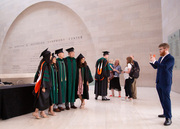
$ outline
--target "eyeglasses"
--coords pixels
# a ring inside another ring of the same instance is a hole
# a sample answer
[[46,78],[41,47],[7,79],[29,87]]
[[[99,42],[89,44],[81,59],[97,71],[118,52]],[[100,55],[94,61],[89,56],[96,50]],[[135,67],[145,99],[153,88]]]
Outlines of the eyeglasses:
[[158,50],[160,51],[164,50],[164,48],[162,49],[162,48]]

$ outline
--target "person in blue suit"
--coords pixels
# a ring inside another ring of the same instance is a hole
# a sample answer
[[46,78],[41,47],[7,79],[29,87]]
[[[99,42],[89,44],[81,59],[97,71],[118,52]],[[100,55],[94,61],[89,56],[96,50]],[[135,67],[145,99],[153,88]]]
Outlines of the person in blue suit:
[[171,117],[172,119],[171,108],[171,101],[170,96],[172,81],[172,74],[174,63],[174,58],[169,52],[169,45],[167,43],[163,43],[159,45],[159,52],[161,57],[160,57],[158,61],[156,61],[155,56],[150,55],[150,63],[154,69],[157,69],[156,86],[156,87],[159,97],[163,109],[163,113],[162,115],[158,115],[158,117],[162,118],[166,118],[164,124],[166,126],[171,125],[172,122]]

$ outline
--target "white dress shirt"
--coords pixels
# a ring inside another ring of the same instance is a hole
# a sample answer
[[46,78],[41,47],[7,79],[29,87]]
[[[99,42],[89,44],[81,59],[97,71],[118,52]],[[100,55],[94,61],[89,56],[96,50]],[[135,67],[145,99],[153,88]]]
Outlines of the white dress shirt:
[[[169,54],[169,52],[164,56],[162,57],[160,63],[162,62],[165,57]],[[152,63],[154,64],[156,61],[156,60]]]

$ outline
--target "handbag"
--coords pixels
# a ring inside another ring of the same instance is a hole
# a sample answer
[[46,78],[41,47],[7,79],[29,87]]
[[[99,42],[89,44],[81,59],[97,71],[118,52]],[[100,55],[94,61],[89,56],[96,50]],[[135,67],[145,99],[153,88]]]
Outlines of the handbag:
[[110,79],[111,81],[114,77],[113,71],[110,71],[109,81]]

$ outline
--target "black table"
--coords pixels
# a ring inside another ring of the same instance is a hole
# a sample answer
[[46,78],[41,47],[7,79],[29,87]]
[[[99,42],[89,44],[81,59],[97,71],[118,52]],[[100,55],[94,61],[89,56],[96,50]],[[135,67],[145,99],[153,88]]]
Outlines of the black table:
[[3,120],[17,116],[18,116],[29,113],[34,111],[33,105],[34,103],[34,97],[32,93],[32,92],[34,88],[34,84],[25,84],[25,85],[1,86],[0,89],[0,118],[4,119]]

